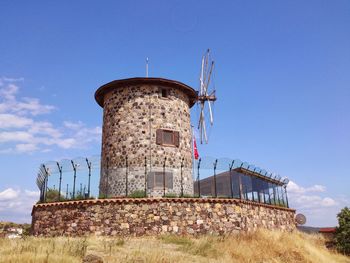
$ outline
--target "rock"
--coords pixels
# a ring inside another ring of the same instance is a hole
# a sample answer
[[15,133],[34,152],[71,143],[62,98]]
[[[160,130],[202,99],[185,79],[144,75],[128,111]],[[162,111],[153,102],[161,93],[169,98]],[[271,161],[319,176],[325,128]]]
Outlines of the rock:
[[90,254],[88,255],[86,255],[83,259],[82,263],[103,263],[103,259],[100,257],[96,255]]
[[129,228],[129,224],[127,223],[121,223],[120,225],[121,229],[128,229]]
[[203,220],[197,220],[197,225],[203,224]]

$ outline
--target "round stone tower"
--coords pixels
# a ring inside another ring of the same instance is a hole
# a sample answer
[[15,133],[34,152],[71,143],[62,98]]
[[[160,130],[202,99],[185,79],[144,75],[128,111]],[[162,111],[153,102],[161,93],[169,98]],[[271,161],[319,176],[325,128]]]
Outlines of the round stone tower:
[[128,79],[115,80],[100,87],[95,94],[96,101],[103,109],[103,123],[100,190],[100,196],[125,196],[140,191],[146,191],[148,196],[161,196],[165,194],[193,194],[192,163],[192,136],[190,120],[190,109],[196,101],[197,97],[196,91],[190,87],[180,82],[161,78],[132,78]]

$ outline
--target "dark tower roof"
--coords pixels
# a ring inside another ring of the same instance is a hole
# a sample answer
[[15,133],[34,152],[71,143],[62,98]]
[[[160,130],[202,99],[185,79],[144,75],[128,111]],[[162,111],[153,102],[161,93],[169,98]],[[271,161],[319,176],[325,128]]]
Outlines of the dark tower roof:
[[190,107],[193,106],[197,99],[197,92],[191,87],[178,81],[171,80],[162,78],[155,78],[138,77],[134,78],[130,78],[126,79],[115,80],[104,85],[97,89],[95,93],[95,99],[100,106],[103,107],[104,95],[110,91],[115,89],[122,88],[129,86],[142,85],[158,85],[164,87],[171,87],[176,88],[181,90],[187,94],[190,100]]

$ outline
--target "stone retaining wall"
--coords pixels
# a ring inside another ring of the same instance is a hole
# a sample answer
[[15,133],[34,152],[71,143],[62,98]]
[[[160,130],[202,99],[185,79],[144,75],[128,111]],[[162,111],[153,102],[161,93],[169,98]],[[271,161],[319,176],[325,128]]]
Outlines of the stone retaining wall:
[[277,229],[291,231],[295,228],[294,214],[296,210],[234,199],[159,198],[149,199],[139,199],[119,198],[117,199],[108,199],[73,201],[67,202],[41,204],[35,205],[32,212],[32,226],[33,234],[37,236],[75,236],[92,235],[125,236],[158,235],[164,233],[171,233],[184,235],[213,234],[228,234],[243,231],[252,231],[258,228]]

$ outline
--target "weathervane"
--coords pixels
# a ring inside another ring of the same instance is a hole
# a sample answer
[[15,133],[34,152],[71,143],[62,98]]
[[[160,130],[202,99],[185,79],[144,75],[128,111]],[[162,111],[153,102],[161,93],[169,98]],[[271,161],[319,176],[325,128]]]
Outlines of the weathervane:
[[149,59],[147,56],[146,61],[146,76],[148,79],[148,69]]

